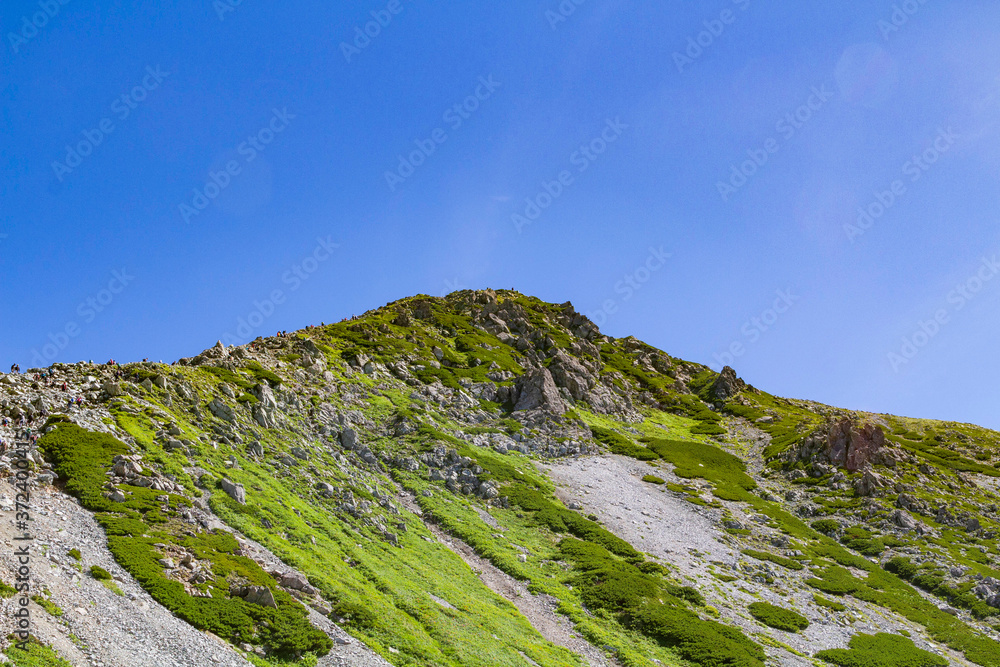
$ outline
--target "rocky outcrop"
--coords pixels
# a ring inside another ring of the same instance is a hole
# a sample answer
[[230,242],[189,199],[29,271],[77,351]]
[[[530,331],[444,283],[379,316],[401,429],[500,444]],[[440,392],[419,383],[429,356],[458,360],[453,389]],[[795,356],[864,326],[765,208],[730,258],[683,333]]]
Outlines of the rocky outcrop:
[[855,424],[851,419],[843,419],[827,425],[804,439],[800,446],[789,451],[792,462],[798,461],[818,465],[828,464],[852,472],[860,471],[869,466],[883,466],[894,467],[902,457],[887,441],[881,426],[869,423]]
[[715,400],[724,401],[749,388],[749,386],[741,379],[737,375],[734,369],[726,365],[708,391]]
[[563,415],[567,410],[567,406],[562,398],[549,370],[545,368],[536,368],[528,371],[517,380],[516,387],[516,400],[514,406],[514,411],[530,411],[539,410],[550,414]]

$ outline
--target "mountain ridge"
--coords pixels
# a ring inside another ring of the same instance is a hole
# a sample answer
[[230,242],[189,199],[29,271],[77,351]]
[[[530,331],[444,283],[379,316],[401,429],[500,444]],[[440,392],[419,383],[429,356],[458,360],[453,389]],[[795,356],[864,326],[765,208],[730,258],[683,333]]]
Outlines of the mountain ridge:
[[[345,646],[366,646],[373,664],[538,664],[677,665],[850,664],[899,654],[901,664],[1000,664],[996,617],[1000,603],[996,511],[1000,434],[972,425],[897,417],[780,398],[748,385],[728,366],[721,371],[673,357],[632,337],[610,338],[569,303],[552,304],[508,290],[466,290],[444,297],[412,296],[340,322],[229,347],[221,344],[171,364],[63,364],[0,377],[0,409],[10,420],[44,419],[38,450],[29,447],[37,487],[74,498],[102,524],[118,573],[193,627],[217,635],[252,664],[338,664]],[[339,644],[306,618],[324,615],[353,635],[356,645]],[[495,591],[485,581],[523,582],[534,607]],[[251,557],[258,544],[285,567],[271,572]],[[703,545],[701,555],[686,554],[685,541]],[[83,406],[66,404],[73,395],[86,396]],[[0,469],[13,471],[9,455]]]

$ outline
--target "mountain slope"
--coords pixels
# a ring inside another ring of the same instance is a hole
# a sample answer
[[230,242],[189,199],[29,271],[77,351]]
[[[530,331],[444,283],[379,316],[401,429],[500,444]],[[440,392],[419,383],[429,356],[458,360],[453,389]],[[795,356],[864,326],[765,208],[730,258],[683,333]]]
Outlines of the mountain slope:
[[[72,496],[106,529],[108,555],[158,603],[196,628],[217,635],[253,664],[537,665],[713,665],[811,664],[814,656],[832,664],[1000,664],[997,621],[1000,592],[996,516],[999,434],[977,427],[847,411],[770,395],[742,382],[730,368],[720,373],[673,357],[632,338],[609,339],[569,304],[553,305],[513,292],[465,291],[440,299],[413,296],[343,322],[227,348],[220,345],[173,364],[61,365],[0,378],[2,413],[44,425],[32,483]],[[66,406],[74,395],[87,396],[82,406]],[[39,587],[50,574],[33,571]]]

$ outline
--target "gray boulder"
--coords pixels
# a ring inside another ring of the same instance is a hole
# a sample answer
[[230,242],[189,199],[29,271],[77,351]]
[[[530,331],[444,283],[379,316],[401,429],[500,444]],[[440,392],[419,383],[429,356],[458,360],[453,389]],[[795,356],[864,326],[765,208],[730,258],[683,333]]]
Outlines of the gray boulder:
[[247,586],[239,590],[238,597],[242,598],[248,603],[271,608],[277,608],[277,604],[275,600],[272,592],[269,588],[262,586]]
[[547,368],[537,368],[528,371],[519,378],[516,385],[517,399],[514,407],[514,411],[540,410],[561,415],[567,411],[567,407],[561,396],[550,372]]
[[239,503],[242,504],[246,504],[245,494],[245,490],[242,484],[237,484],[226,478],[223,478],[221,482],[222,489],[231,497]]
[[230,423],[234,423],[236,419],[234,410],[220,399],[216,397],[208,406],[210,410],[217,418]]
[[352,450],[357,446],[357,435],[353,428],[347,427],[341,432],[340,437],[341,444],[345,449]]

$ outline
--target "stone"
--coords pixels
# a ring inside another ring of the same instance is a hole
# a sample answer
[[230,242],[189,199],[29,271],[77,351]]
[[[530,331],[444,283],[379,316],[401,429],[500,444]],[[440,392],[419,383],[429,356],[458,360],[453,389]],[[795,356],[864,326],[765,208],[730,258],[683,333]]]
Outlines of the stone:
[[232,498],[241,504],[246,504],[245,490],[242,484],[235,483],[226,478],[222,478],[221,485],[222,489]]
[[261,458],[265,455],[264,449],[262,445],[259,441],[254,441],[247,444],[246,450],[248,455],[254,458]]
[[918,522],[907,512],[901,509],[897,509],[892,516],[892,521],[899,527],[910,530],[916,529]]
[[208,406],[210,410],[217,418],[230,423],[234,423],[236,420],[235,412],[231,407],[218,398],[214,398],[212,402]]
[[516,385],[517,399],[513,411],[543,410],[543,411],[560,415],[565,413],[568,408],[560,395],[551,373],[547,368],[536,368],[528,371],[518,378]]
[[241,590],[241,597],[248,603],[266,607],[275,608],[278,606],[275,600],[272,592],[268,587],[260,586],[248,586]]
[[881,489],[885,488],[888,484],[884,478],[870,470],[866,470],[862,476],[855,484],[855,490],[858,495],[866,497],[873,496]]
[[347,427],[341,432],[340,437],[341,444],[344,449],[351,450],[355,449],[357,442],[357,435],[353,428]]
[[122,395],[123,391],[120,384],[113,382],[106,382],[102,387],[102,391],[108,396],[114,398]]
[[852,472],[860,470],[868,463],[881,463],[879,454],[886,444],[884,433],[880,426],[869,424],[857,426],[849,419],[844,419],[830,426],[827,436],[827,455],[831,463],[839,467],[843,467]]
[[282,587],[302,591],[307,590],[312,590],[308,580],[306,577],[296,572],[290,572],[279,575],[281,577],[276,577]]
[[725,366],[720,373],[711,387],[710,392],[713,397],[720,401],[724,401],[741,392],[752,388],[739,378],[733,368]]

